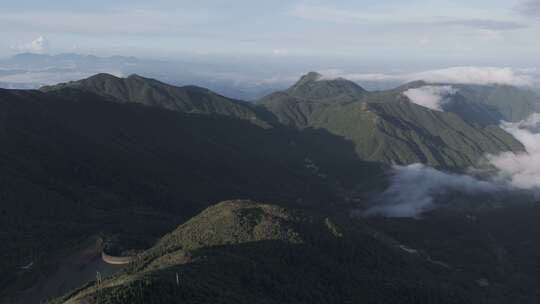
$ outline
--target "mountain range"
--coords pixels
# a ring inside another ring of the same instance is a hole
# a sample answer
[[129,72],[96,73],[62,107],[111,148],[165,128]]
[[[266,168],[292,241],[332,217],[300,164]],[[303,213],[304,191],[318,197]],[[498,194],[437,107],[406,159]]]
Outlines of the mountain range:
[[457,87],[459,93],[449,107],[449,111],[437,112],[411,102],[403,93],[408,89],[425,86],[422,82],[412,83],[390,91],[368,92],[353,82],[343,79],[320,79],[323,75],[313,72],[304,76],[286,91],[270,94],[254,104],[229,99],[204,89],[195,87],[176,87],[135,75],[122,79],[110,75],[100,74],[84,80],[42,88],[46,92],[69,88],[91,92],[116,101],[143,104],[190,113],[221,114],[250,121],[262,127],[284,126],[296,129],[321,129],[352,142],[360,159],[391,164],[408,164],[420,162],[436,167],[457,170],[476,165],[486,153],[495,154],[505,151],[523,151],[522,145],[498,126],[501,119],[516,120],[524,119],[525,113],[533,113],[540,104],[540,98],[533,92],[508,86],[463,86]]
[[[311,71],[289,88],[252,102],[240,101],[197,86],[175,86],[136,75],[125,78],[104,74],[34,90],[0,90],[0,181],[0,222],[2,249],[0,299],[26,304],[54,297],[53,303],[191,303],[212,302],[235,303],[348,303],[363,299],[368,303],[505,303],[512,297],[520,297],[520,303],[532,303],[536,293],[525,293],[516,285],[537,283],[534,274],[527,272],[534,261],[495,224],[500,215],[497,208],[448,208],[423,220],[361,219],[349,215],[367,206],[371,197],[383,191],[389,183],[387,171],[391,166],[421,163],[441,169],[462,172],[481,165],[485,154],[524,151],[522,144],[499,126],[501,120],[518,121],[540,108],[540,97],[526,89],[508,86],[452,85],[454,91],[439,111],[419,105],[406,94],[408,90],[450,85],[415,82],[387,91],[368,91],[348,79],[329,79]],[[60,275],[65,257],[70,256],[89,238],[113,239],[117,235],[143,243],[136,262],[98,285],[93,271],[80,273],[72,266],[69,277]],[[449,240],[442,239],[434,227],[433,218],[441,220],[442,229],[461,231]],[[514,228],[529,242],[535,225]],[[535,207],[524,204],[516,208],[518,214],[537,214]],[[484,245],[477,251],[466,245],[474,241]],[[506,249],[525,260],[521,262],[507,256]],[[419,231],[426,243],[414,239],[415,226]],[[489,207],[492,197],[476,197]],[[471,198],[457,197],[463,207]],[[479,217],[486,219],[481,225],[474,224]],[[82,288],[69,284],[81,281]]]
[[132,75],[126,78],[120,78],[107,74],[98,74],[87,79],[46,87],[42,87],[40,91],[49,92],[59,92],[58,94],[64,94],[62,89],[70,89],[80,91],[89,92],[118,103],[134,103],[187,113],[195,113],[224,115],[252,121],[256,124],[263,125],[267,125],[265,121],[259,118],[258,114],[254,108],[250,103],[227,98],[206,89],[194,86],[177,87],[160,82],[156,80],[144,78],[137,75]]
[[[342,79],[325,80],[318,73],[310,73],[302,78],[298,83],[286,91],[272,94],[262,99],[259,103],[273,113],[280,123],[296,128],[309,128],[324,129],[333,134],[344,137],[355,144],[357,154],[362,159],[393,164],[408,164],[420,162],[436,167],[458,169],[476,165],[479,159],[486,153],[497,153],[503,151],[522,151],[522,145],[499,128],[497,119],[509,112],[505,107],[512,107],[513,100],[521,98],[522,91],[515,88],[499,89],[508,94],[507,104],[489,97],[487,93],[483,99],[476,98],[480,93],[471,89],[474,93],[453,98],[462,100],[462,104],[453,111],[434,111],[411,102],[403,93],[408,89],[428,85],[422,82],[415,82],[390,91],[367,92],[353,82]],[[527,110],[538,106],[538,96],[532,95],[526,102]],[[482,109],[491,103],[496,104],[498,107],[487,113]],[[493,88],[483,88],[488,92]]]

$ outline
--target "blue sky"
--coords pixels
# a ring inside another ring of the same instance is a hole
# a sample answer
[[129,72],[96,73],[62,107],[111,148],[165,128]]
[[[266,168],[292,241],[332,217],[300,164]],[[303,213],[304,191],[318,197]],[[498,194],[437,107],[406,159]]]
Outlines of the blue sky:
[[396,66],[411,64],[438,67],[460,65],[525,66],[538,66],[538,55],[540,51],[540,0],[459,0],[455,1],[429,0],[378,0],[314,1],[201,0],[197,1],[169,0],[142,1],[136,0],[119,0],[115,1],[20,0],[1,2],[0,7],[0,57],[24,51],[48,53],[74,52],[101,55],[130,55],[153,58],[182,58],[188,56],[208,58],[265,58],[272,60],[296,62],[299,58],[343,63],[376,62],[381,65]]

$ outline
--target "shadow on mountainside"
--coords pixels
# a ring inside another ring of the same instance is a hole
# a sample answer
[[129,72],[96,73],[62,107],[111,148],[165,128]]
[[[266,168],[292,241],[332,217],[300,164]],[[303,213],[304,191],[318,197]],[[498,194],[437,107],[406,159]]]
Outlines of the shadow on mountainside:
[[[48,263],[57,250],[77,244],[81,239],[101,232],[107,234],[130,234],[141,238],[154,239],[211,204],[227,199],[246,198],[269,201],[284,205],[303,205],[336,211],[341,199],[337,190],[365,183],[372,186],[380,175],[379,165],[360,161],[355,155],[353,144],[324,130],[276,128],[265,129],[246,121],[218,115],[180,113],[142,105],[113,103],[89,92],[76,92],[63,96],[35,91],[16,91],[0,90],[0,196],[2,203],[0,210],[0,239],[2,243],[0,271],[5,292],[12,293],[32,286],[43,276],[55,271],[56,265]],[[34,268],[21,274],[20,267],[28,260],[36,261]]]

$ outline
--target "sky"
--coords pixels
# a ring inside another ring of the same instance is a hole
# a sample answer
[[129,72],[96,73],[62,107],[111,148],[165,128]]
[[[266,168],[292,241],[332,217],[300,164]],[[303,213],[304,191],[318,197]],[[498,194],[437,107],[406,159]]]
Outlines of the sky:
[[261,58],[283,62],[297,63],[299,59],[333,63],[339,67],[351,65],[374,65],[391,67],[440,68],[454,66],[507,66],[518,67],[539,66],[540,40],[540,0],[363,0],[317,1],[278,0],[268,1],[246,0],[201,0],[195,1],[173,0],[96,0],[92,1],[62,0],[20,0],[1,2],[0,8],[0,56],[5,57],[21,52],[54,53],[72,52],[104,56],[123,55],[165,59],[196,58],[233,58],[254,64]]

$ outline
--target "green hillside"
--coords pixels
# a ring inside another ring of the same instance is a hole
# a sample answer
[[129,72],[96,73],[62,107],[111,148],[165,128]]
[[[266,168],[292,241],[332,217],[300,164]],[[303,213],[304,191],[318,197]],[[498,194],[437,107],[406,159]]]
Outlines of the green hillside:
[[442,266],[431,263],[421,256],[409,253],[396,242],[370,229],[359,221],[318,215],[250,201],[227,201],[211,207],[165,236],[153,247],[145,252],[128,270],[102,282],[99,286],[92,283],[53,303],[188,303],[433,303],[478,303],[468,290],[475,284],[457,284],[451,271]]
[[128,269],[102,282],[99,286],[92,282],[51,302],[58,303],[173,303],[375,303],[484,303],[489,304],[524,303],[537,304],[540,267],[536,261],[540,252],[540,247],[535,240],[540,225],[537,220],[540,210],[537,204],[524,204],[516,202],[496,208],[480,208],[483,202],[490,202],[489,198],[477,197],[478,205],[468,203],[464,210],[442,209],[418,219],[396,218],[350,218],[334,213],[288,208],[246,201],[226,201],[210,207],[164,236],[152,247],[144,252]]
[[80,90],[93,93],[107,98],[113,101],[124,103],[135,103],[188,113],[209,114],[220,114],[247,120],[262,126],[268,126],[267,122],[260,118],[253,106],[249,103],[232,99],[222,96],[207,89],[194,86],[190,86],[178,87],[166,84],[153,79],[146,78],[136,75],[132,75],[126,78],[120,78],[107,74],[98,74],[89,78],[78,81],[40,88],[45,92],[53,92],[57,91],[58,94],[64,94],[62,90],[67,88]]
[[497,126],[500,119],[518,119],[533,111],[536,104],[533,93],[518,88],[498,86],[459,86],[459,91],[442,114],[414,104],[408,104],[403,92],[408,89],[423,86],[425,82],[414,82],[393,90],[378,92],[368,92],[353,82],[343,79],[326,79],[320,74],[312,72],[303,77],[286,91],[274,93],[264,98],[256,105],[223,97],[208,90],[192,86],[176,87],[135,75],[125,78],[118,78],[104,73],[79,81],[42,88],[45,92],[62,96],[70,94],[66,89],[94,93],[114,102],[135,103],[188,113],[217,114],[242,119],[266,128],[282,125],[298,129],[312,128],[325,130],[336,136],[341,136],[353,143],[358,157],[367,161],[403,164],[419,162],[442,168],[461,169],[476,165],[481,157],[487,153],[498,153],[502,151],[518,151],[522,149],[521,145]]
[[322,79],[322,75],[315,72],[310,72],[302,77],[298,82],[285,91],[272,93],[259,101],[258,104],[273,114],[273,119],[279,123],[294,128],[303,128],[310,127],[312,117],[326,108],[332,105],[341,104],[361,99],[369,93],[353,82],[341,78],[328,80]]
[[490,116],[484,115],[485,106],[463,101],[461,107],[457,106],[451,111],[446,112],[434,111],[412,103],[401,93],[410,88],[422,86],[422,82],[412,83],[394,90],[375,92],[362,92],[353,98],[343,98],[343,94],[333,93],[335,100],[326,96],[323,101],[311,98],[309,93],[296,94],[298,86],[316,92],[321,90],[325,91],[326,84],[316,79],[312,74],[308,74],[287,91],[272,94],[262,99],[259,103],[275,116],[276,120],[290,127],[324,129],[337,136],[342,136],[353,143],[357,154],[361,159],[386,163],[407,164],[419,162],[436,167],[452,169],[463,169],[475,165],[487,153],[498,153],[504,151],[519,151],[524,148],[514,138],[498,127],[498,120],[496,114],[488,112]]
[[421,81],[416,81],[404,85],[393,90],[396,93],[402,93],[409,89],[422,87],[427,85],[432,86],[452,86],[457,92],[450,97],[450,102],[444,106],[444,110],[455,113],[469,122],[473,122],[485,124],[497,124],[502,120],[515,122],[525,119],[532,113],[540,111],[540,95],[528,88],[518,87],[507,85],[483,85],[461,84],[431,84]]
[[482,158],[486,153],[497,153],[503,151],[518,151],[522,149],[521,144],[510,135],[495,125],[482,126],[468,123],[454,113],[433,111],[411,103],[398,97],[396,101],[388,103],[382,102],[353,103],[337,107],[330,107],[313,119],[312,125],[317,128],[323,128],[334,134],[343,136],[353,142],[360,158],[388,163],[409,164],[418,162],[437,167],[460,169],[476,165],[478,160]]
[[465,97],[469,102],[480,103],[485,105],[495,112],[499,119],[513,122],[522,120],[526,118],[532,113],[540,111],[540,96],[532,90],[505,85],[480,86],[470,85],[459,85],[455,87],[459,90],[459,94]]

